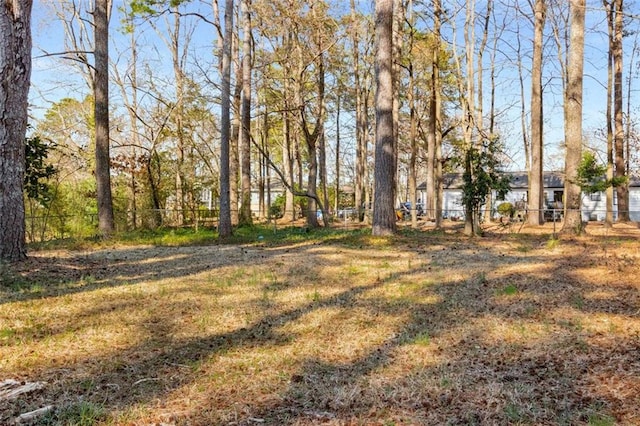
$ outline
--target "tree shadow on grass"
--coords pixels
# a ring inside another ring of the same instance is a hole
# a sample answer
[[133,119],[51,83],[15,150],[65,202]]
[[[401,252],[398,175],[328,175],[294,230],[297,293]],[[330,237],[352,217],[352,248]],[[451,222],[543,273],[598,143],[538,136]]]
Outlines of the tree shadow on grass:
[[[15,265],[11,268],[0,266],[0,304],[16,301],[33,300],[92,291],[102,288],[126,285],[133,285],[151,280],[168,280],[176,278],[189,278],[204,272],[210,272],[228,266],[246,265],[253,266],[267,262],[290,251],[292,245],[271,248],[237,245],[213,245],[209,246],[164,247],[148,247],[101,250],[89,252],[76,252],[60,255],[31,256],[27,261]],[[298,250],[306,250],[305,245],[297,244]]]
[[[589,314],[610,314],[609,306],[634,319],[633,300],[612,295],[592,304],[589,294],[601,288],[600,282],[585,283],[570,267],[585,259],[572,258],[554,270],[545,264],[546,259],[529,254],[513,254],[505,261],[505,253],[464,245],[454,251],[465,251],[457,263],[451,263],[451,253],[431,252],[421,247],[423,259],[405,272],[388,271],[377,281],[313,300],[282,312],[263,315],[249,326],[209,336],[182,339],[173,337],[176,325],[161,312],[152,312],[141,326],[150,337],[138,346],[115,351],[113,355],[90,356],[67,367],[69,375],[38,394],[31,406],[38,409],[38,403],[82,397],[119,412],[141,405],[155,407],[180,388],[198,386],[205,372],[201,367],[216,357],[271,348],[292,347],[303,343],[288,326],[309,321],[309,315],[325,308],[345,313],[356,309],[368,310],[372,318],[406,315],[390,337],[364,348],[364,354],[342,361],[332,360],[330,346],[319,348],[319,354],[294,359],[294,369],[265,401],[248,401],[243,394],[226,395],[227,407],[206,394],[217,394],[215,389],[202,389],[196,409],[189,407],[172,419],[178,424],[227,424],[230,420],[231,403],[241,407],[236,424],[250,424],[258,419],[267,424],[363,424],[391,422],[413,424],[587,424],[591,418],[610,416],[624,423],[639,417],[630,407],[639,406],[639,340],[616,335],[602,341],[553,313],[572,308],[569,318],[575,318],[575,310]],[[467,279],[446,278],[439,282],[416,283],[405,299],[388,299],[376,293],[383,288],[422,274],[445,273],[467,267]],[[526,274],[509,273],[495,278],[489,273],[500,257],[501,264],[541,264]],[[603,385],[607,377],[615,378],[621,389],[638,389],[637,394],[629,393],[626,400]],[[288,291],[289,286],[269,284],[271,292]],[[0,405],[0,412],[18,413],[18,408]],[[43,372],[55,379],[60,373],[58,368]],[[518,290],[514,295],[503,290],[511,284]],[[412,301],[421,297],[432,297],[429,303]],[[576,307],[575,296],[581,296],[584,302]],[[376,329],[375,321],[365,327]],[[412,357],[418,352],[423,361]],[[244,380],[253,373],[246,370]],[[339,322],[325,327],[340,327]],[[553,278],[559,281],[544,284]]]
[[[579,323],[571,324],[554,315],[554,311],[579,311],[577,315],[612,314],[638,319],[637,282],[623,289],[626,294],[576,306],[575,295],[585,296],[603,287],[601,283],[586,283],[561,264],[558,271],[542,271],[541,276],[554,276],[562,281],[557,285],[536,285],[518,274],[503,276],[499,282],[468,280],[432,286],[428,291],[441,296],[441,303],[408,305],[411,315],[395,335],[356,360],[344,363],[329,362],[319,358],[308,358],[291,378],[287,388],[273,403],[248,405],[238,424],[250,424],[256,419],[272,425],[327,424],[595,424],[633,424],[640,421],[640,339],[637,334],[604,336],[601,330],[581,330]],[[511,296],[502,292],[504,282],[517,284],[528,297]],[[412,351],[423,352],[429,359],[402,366]],[[522,335],[515,336],[499,331],[507,325]],[[422,345],[433,346],[424,352]]]

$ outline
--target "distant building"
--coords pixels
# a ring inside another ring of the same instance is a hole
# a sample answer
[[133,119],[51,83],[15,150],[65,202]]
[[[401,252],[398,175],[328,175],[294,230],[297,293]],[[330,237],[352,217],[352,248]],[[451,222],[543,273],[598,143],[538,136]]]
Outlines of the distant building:
[[[443,217],[453,219],[464,219],[464,208],[462,204],[462,173],[448,173],[443,176]],[[526,208],[528,197],[528,174],[524,172],[506,172],[511,178],[511,189],[502,200],[497,200],[495,196],[491,198],[493,212],[502,202],[509,202],[518,207]],[[555,208],[561,209],[564,201],[564,173],[555,171],[543,173],[546,206],[550,209]],[[606,197],[604,193],[600,192],[592,194],[582,194],[582,220],[587,221],[601,221],[605,219],[606,213]],[[630,220],[635,221],[640,221],[640,178],[632,177],[629,182],[630,206]],[[417,187],[417,199],[426,200],[426,182]],[[617,199],[614,191],[614,220],[617,219]]]

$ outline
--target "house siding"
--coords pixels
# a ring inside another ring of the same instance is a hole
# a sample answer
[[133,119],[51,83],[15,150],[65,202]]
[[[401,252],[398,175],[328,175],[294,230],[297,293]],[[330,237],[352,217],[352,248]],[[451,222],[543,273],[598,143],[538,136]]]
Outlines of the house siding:
[[[450,174],[444,177],[443,200],[443,218],[464,220],[464,209],[462,205],[461,174]],[[492,199],[492,209],[494,217],[498,216],[496,210],[499,205],[505,202],[509,202],[515,205],[519,202],[527,202],[528,186],[526,173],[509,173],[512,177],[511,188],[503,200],[497,200],[494,195]],[[603,192],[592,195],[583,193],[581,211],[583,221],[593,220],[602,221],[606,218],[606,196]],[[564,189],[562,175],[558,172],[546,172],[544,178],[544,195],[547,207],[553,204],[554,200],[563,198]],[[632,178],[629,185],[630,211],[630,217],[632,221],[640,222],[640,179]],[[419,186],[417,195],[422,200],[426,200],[426,189],[424,184]],[[614,201],[614,220],[617,220],[617,202]]]

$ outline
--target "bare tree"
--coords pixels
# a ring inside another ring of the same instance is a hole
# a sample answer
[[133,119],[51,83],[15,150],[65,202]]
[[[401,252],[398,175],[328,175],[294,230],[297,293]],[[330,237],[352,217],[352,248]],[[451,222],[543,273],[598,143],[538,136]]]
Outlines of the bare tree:
[[393,106],[393,58],[392,25],[394,12],[393,7],[393,0],[376,0],[375,9],[376,57],[375,63],[376,91],[375,107],[376,111],[376,139],[374,181],[374,206],[373,213],[372,234],[377,236],[390,235],[396,233],[396,224],[394,206],[395,182],[396,148],[394,137]]
[[0,156],[0,259],[10,261],[18,261],[26,258],[25,234],[25,210],[23,194],[23,181],[25,169],[25,138],[27,123],[27,113],[31,68],[31,16],[32,0],[17,0],[9,2],[5,1],[0,6],[0,34],[3,35],[0,42],[0,81],[4,82],[0,87]]

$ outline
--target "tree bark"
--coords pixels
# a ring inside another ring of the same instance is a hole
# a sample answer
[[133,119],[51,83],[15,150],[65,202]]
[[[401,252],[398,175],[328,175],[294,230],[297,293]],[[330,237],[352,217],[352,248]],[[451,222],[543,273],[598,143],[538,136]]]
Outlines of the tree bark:
[[223,46],[221,101],[221,136],[220,159],[220,201],[219,224],[218,229],[219,237],[226,238],[232,236],[232,231],[230,205],[230,172],[229,168],[230,156],[230,107],[231,99],[230,95],[231,83],[231,46],[233,34],[233,10],[234,4],[233,0],[226,0],[224,13],[225,31]]
[[235,33],[233,37],[231,54],[233,65],[232,73],[235,77],[235,85],[233,90],[231,111],[232,115],[231,122],[230,149],[230,166],[229,170],[230,178],[230,204],[231,222],[233,226],[239,224],[239,188],[240,169],[239,146],[241,130],[242,87],[242,68],[239,56],[239,37]]
[[378,236],[390,235],[396,233],[396,220],[394,208],[396,149],[394,137],[393,106],[393,79],[392,72],[393,62],[392,53],[393,45],[392,40],[393,0],[376,0],[375,11],[376,54],[375,65],[376,91],[375,107],[376,111],[376,142],[374,178],[374,202],[372,230],[372,234]]
[[581,210],[581,188],[576,182],[578,168],[581,162],[582,150],[582,111],[583,89],[584,43],[585,13],[585,0],[570,0],[570,12],[571,16],[570,33],[570,41],[568,55],[568,77],[565,100],[565,141],[566,145],[565,168],[565,219],[562,232],[579,234],[582,230]]
[[[292,102],[290,98],[291,94],[291,80],[292,76],[290,54],[292,47],[292,35],[290,31],[287,31],[283,37],[283,42],[285,54],[282,65],[283,73],[283,103],[282,107],[283,111],[282,116],[283,135],[282,158],[285,180],[295,187],[293,135],[291,113],[290,111]],[[295,208],[295,199],[293,191],[289,188],[285,188],[285,203],[283,220],[288,221],[293,221],[297,218]]]
[[432,53],[432,71],[430,84],[431,88],[431,96],[429,110],[430,115],[429,120],[429,138],[433,140],[430,144],[434,150],[430,163],[428,167],[433,167],[434,171],[432,186],[428,191],[432,191],[432,196],[433,200],[432,205],[436,229],[440,229],[442,225],[442,198],[443,188],[442,178],[443,172],[442,149],[441,110],[440,80],[439,57],[440,44],[441,12],[441,4],[440,0],[433,0],[434,18],[434,37],[435,41]]
[[31,16],[32,0],[19,0],[11,2],[3,2],[0,6],[0,33],[4,35],[1,40],[0,57],[0,116],[0,259],[8,261],[19,261],[26,258],[25,228],[25,210],[23,192],[23,183],[25,168],[25,139],[27,123],[27,114],[31,67]]
[[[613,149],[614,143],[612,109],[613,79],[614,81],[613,69],[614,33],[614,23],[613,4],[605,0],[603,1],[607,16],[608,38],[607,73],[608,78],[607,83],[606,127],[607,146],[606,150],[607,164],[606,176],[607,180],[612,181],[614,174],[614,153]],[[613,223],[613,200],[614,188],[610,185],[606,191],[606,203],[605,226],[610,227]]]
[[531,81],[531,169],[529,175],[529,209],[528,218],[531,225],[541,225],[544,221],[543,213],[544,205],[543,156],[543,114],[542,91],[542,67],[543,45],[543,34],[545,19],[545,9],[544,0],[535,0],[534,7],[534,30],[533,57]]
[[338,93],[336,101],[336,136],[335,169],[335,186],[334,209],[334,214],[337,214],[339,208],[340,190],[340,147],[341,143],[340,138],[340,128],[341,97]]
[[[623,121],[623,77],[622,73],[623,63],[623,46],[622,42],[623,32],[623,0],[614,0],[614,11],[615,15],[614,28],[613,58],[614,80],[614,137],[615,159],[615,177],[621,181],[626,175],[625,151]],[[618,206],[618,221],[627,223],[630,219],[629,210],[629,197],[628,182],[616,187]]]
[[241,143],[241,203],[239,221],[241,225],[252,225],[251,200],[251,91],[251,29],[250,0],[242,0],[243,36],[242,83],[243,81],[242,96],[242,116],[241,120],[242,124]]
[[362,216],[364,187],[366,154],[366,128],[364,124],[365,119],[363,111],[363,100],[360,71],[360,47],[357,20],[355,2],[351,0],[351,31],[352,57],[354,73],[355,110],[356,126],[355,130],[356,138],[356,148],[354,190],[354,202],[359,222]]
[[95,104],[95,171],[97,191],[98,223],[99,231],[103,237],[108,237],[113,233],[115,225],[112,200],[110,170],[109,106],[109,75],[108,71],[109,61],[109,54],[108,50],[109,34],[108,28],[111,3],[110,0],[96,0],[94,12],[95,62],[93,83]]

